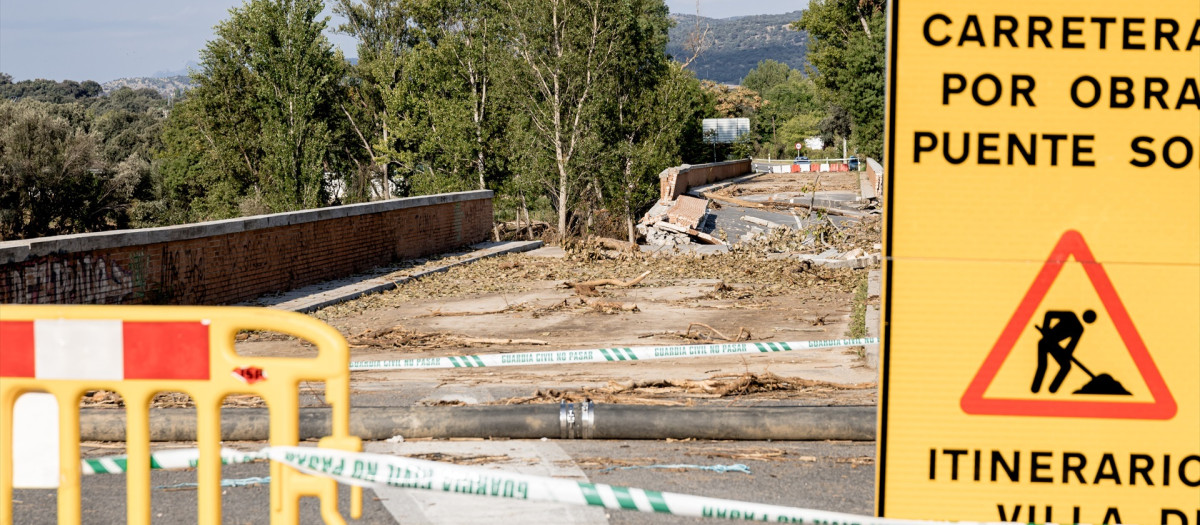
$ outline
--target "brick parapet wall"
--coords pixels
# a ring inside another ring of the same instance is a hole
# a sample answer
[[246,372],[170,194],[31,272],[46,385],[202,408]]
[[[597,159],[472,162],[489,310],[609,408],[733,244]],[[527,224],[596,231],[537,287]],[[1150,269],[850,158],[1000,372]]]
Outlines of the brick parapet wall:
[[883,182],[885,178],[885,174],[884,169],[879,162],[872,158],[866,158],[866,169],[870,183],[875,192],[876,197],[882,199],[883,197]]
[[666,203],[687,192],[688,188],[716,182],[750,173],[753,169],[750,158],[744,159],[697,165],[685,165],[669,168],[660,173],[660,202]]
[[356,273],[400,260],[423,256],[486,240],[493,226],[492,191],[470,191],[168,227],[63,236],[0,243],[0,303],[111,304],[228,304]]

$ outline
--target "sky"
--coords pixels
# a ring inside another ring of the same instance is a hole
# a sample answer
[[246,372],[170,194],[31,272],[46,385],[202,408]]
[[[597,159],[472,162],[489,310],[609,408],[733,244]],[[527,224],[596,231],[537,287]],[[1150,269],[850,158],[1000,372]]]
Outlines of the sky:
[[[0,0],[0,70],[18,80],[41,78],[56,80],[94,80],[102,82],[124,77],[153,76],[161,72],[178,71],[199,60],[198,52],[213,36],[212,27],[227,17],[229,8],[241,5],[241,0]],[[782,13],[803,9],[808,0],[700,0],[700,15],[713,18]],[[665,0],[672,12],[695,14],[697,0]],[[343,35],[329,34],[331,40],[348,56],[355,56],[355,41]],[[331,28],[339,23],[335,17],[330,24]]]

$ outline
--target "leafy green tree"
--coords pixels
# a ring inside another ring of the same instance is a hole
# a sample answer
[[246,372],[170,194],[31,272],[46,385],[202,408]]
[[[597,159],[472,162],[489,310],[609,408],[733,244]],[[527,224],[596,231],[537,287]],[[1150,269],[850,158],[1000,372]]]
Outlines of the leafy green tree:
[[759,93],[765,93],[777,86],[788,82],[793,70],[785,64],[770,59],[766,59],[758,62],[757,66],[748,72],[740,84],[744,87]]
[[136,114],[150,114],[161,117],[166,114],[167,102],[159,92],[150,88],[144,88],[134,89],[123,86],[108,93],[103,96],[92,99],[89,108],[98,115],[114,111],[123,111]]
[[781,148],[774,153],[777,157],[782,157],[781,153],[794,153],[793,144],[802,143],[805,139],[821,135],[820,124],[822,119],[818,113],[799,113],[781,124],[777,131],[778,138],[773,142]]
[[[754,130],[764,139],[754,153],[759,156],[771,156],[777,158],[790,155],[794,152],[793,145],[805,139],[820,134],[817,124],[823,116],[822,106],[818,99],[816,87],[811,80],[798,71],[789,68],[785,71],[776,71],[770,75],[774,79],[770,82],[763,82],[763,105],[755,115],[753,123]],[[751,78],[759,70],[755,69],[746,78]]]
[[326,204],[325,172],[337,172],[346,167],[338,160],[333,133],[342,120],[336,105],[342,95],[339,86],[343,73],[343,61],[323,34],[328,18],[318,19],[324,7],[319,0],[261,0],[248,5],[246,10],[254,31],[232,36],[245,38],[241,42],[252,50],[244,64],[255,74],[254,109],[260,116],[264,158],[259,180],[268,209],[275,211],[317,207]]
[[662,0],[340,0],[335,9],[349,20],[340,30],[359,38],[359,62],[347,80],[353,106],[344,110],[362,146],[370,151],[371,165],[386,165],[406,190],[418,193],[479,188],[498,189],[500,202],[528,218],[528,208],[548,205],[557,216],[560,235],[591,221],[603,206],[627,221],[652,201],[659,170],[703,151],[698,120],[712,111],[710,100],[692,75],[669,62],[665,49],[670,22]]
[[219,136],[223,129],[233,133],[239,129],[205,112],[205,102],[197,97],[189,97],[174,107],[164,127],[162,138],[165,147],[157,157],[162,179],[159,195],[164,203],[162,223],[175,224],[199,220],[212,220],[236,217],[241,214],[240,207],[255,179],[255,174],[249,170],[251,155],[259,156],[258,149],[251,144],[236,144]]
[[[349,144],[344,113],[340,106],[346,96],[342,88],[344,61],[322,33],[328,18],[319,18],[324,5],[318,0],[253,0],[230,11],[230,18],[217,25],[216,36],[201,53],[202,62],[193,79],[197,86],[189,95],[188,109],[171,113],[177,125],[196,133],[206,145],[201,155],[209,158],[199,164],[208,172],[204,178],[220,182],[203,186],[191,185],[190,166],[179,160],[196,162],[194,144],[181,137],[167,141],[164,166],[169,195],[188,194],[206,201],[205,218],[316,207],[328,203],[326,173],[339,176],[352,168],[350,157],[359,154]],[[175,206],[192,207],[192,202],[174,202]],[[236,210],[230,207],[232,196],[239,202]]]
[[639,214],[656,199],[658,187],[657,174],[666,167],[679,164],[690,125],[703,117],[699,82],[679,64],[671,62],[665,52],[670,22],[665,4],[660,0],[626,0],[617,3],[618,44],[620,49],[609,68],[612,96],[606,97],[608,117],[603,120],[606,124],[608,151],[601,168],[592,173],[603,178],[592,183],[604,190],[602,202],[622,220],[629,242],[635,241],[634,225]]
[[143,113],[135,113],[122,110],[116,110],[97,115],[91,128],[97,133],[101,143],[100,154],[106,165],[115,165],[134,155],[144,159],[150,159],[161,146],[162,125],[164,120],[161,114]]
[[711,116],[719,118],[748,118],[754,115],[763,105],[763,99],[759,93],[742,86],[732,86],[706,81],[701,81],[701,86],[713,96],[715,113]]
[[537,142],[529,145],[536,151],[551,155],[555,171],[545,180],[558,216],[557,225],[560,236],[567,234],[571,207],[586,184],[585,172],[601,148],[595,119],[603,104],[596,99],[601,96],[606,73],[617,51],[614,20],[615,6],[609,0],[499,0],[508,26],[501,38],[518,58],[507,79],[518,94],[517,106],[529,116]]
[[146,171],[127,166],[110,169],[101,158],[97,134],[76,126],[69,119],[55,114],[56,105],[30,100],[13,102],[0,100],[0,239],[27,238],[121,228],[128,225],[128,212],[138,187],[142,185]]
[[499,36],[502,27],[500,5],[495,1],[455,0],[419,0],[415,20],[424,30],[422,40],[411,56],[409,78],[422,79],[421,92],[440,95],[440,101],[424,97],[419,100],[420,110],[429,120],[419,149],[421,162],[427,169],[447,177],[451,185],[463,188],[486,189],[490,183],[495,186],[504,175],[504,165],[496,155],[496,144],[503,140],[509,113],[505,97],[498,95],[498,77],[509,74],[514,59],[512,53],[505,49]]
[[810,73],[823,95],[833,104],[845,109],[850,118],[851,126],[850,138],[860,152],[879,158],[883,153],[883,111],[886,27],[885,14],[886,2],[882,0],[813,0],[794,27],[806,31],[810,39],[808,59],[814,69]]
[[337,30],[358,39],[358,63],[349,68],[346,85],[347,99],[340,106],[356,139],[367,154],[367,164],[357,166],[356,176],[350,179],[348,191],[352,200],[367,200],[373,197],[387,198],[394,191],[406,195],[411,187],[407,178],[397,181],[393,170],[399,165],[397,134],[386,103],[405,82],[402,67],[405,55],[417,41],[418,30],[410,23],[413,8],[411,0],[337,0],[332,10],[347,20]]
[[25,98],[46,102],[59,104],[69,102],[97,97],[103,93],[103,88],[99,83],[89,80],[81,82],[66,80],[59,82],[44,79],[26,80],[13,83],[11,77],[5,74],[8,80],[0,83],[0,99],[19,100]]

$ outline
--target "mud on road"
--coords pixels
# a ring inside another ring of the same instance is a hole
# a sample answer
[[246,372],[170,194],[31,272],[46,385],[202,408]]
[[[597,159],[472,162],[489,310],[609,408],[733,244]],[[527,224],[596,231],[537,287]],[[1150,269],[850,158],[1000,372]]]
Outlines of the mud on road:
[[[865,279],[865,270],[831,270],[754,248],[710,255],[619,253],[584,243],[489,259],[401,285],[396,289],[320,310],[312,315],[335,326],[350,341],[352,361],[527,351],[723,342],[728,340],[795,341],[846,338],[855,288]],[[659,404],[874,404],[876,371],[865,366],[861,348],[833,348],[768,354],[650,361],[550,365],[498,368],[353,372],[351,389],[357,404],[507,404],[589,399],[599,402]],[[238,344],[239,354],[267,356],[298,356],[315,352],[307,343],[275,334],[247,334]],[[636,286],[571,287],[571,283],[609,279],[626,282],[649,272]],[[319,403],[319,394],[306,398],[305,404]]]

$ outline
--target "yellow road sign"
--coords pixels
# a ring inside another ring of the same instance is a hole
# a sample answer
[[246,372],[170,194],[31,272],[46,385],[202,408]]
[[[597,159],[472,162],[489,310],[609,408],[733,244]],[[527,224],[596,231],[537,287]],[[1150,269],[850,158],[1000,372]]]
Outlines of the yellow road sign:
[[885,517],[1043,522],[1200,524],[1200,87],[1200,2],[1185,0],[1142,2],[893,0],[890,5],[886,194],[884,328],[877,492],[877,511]]

